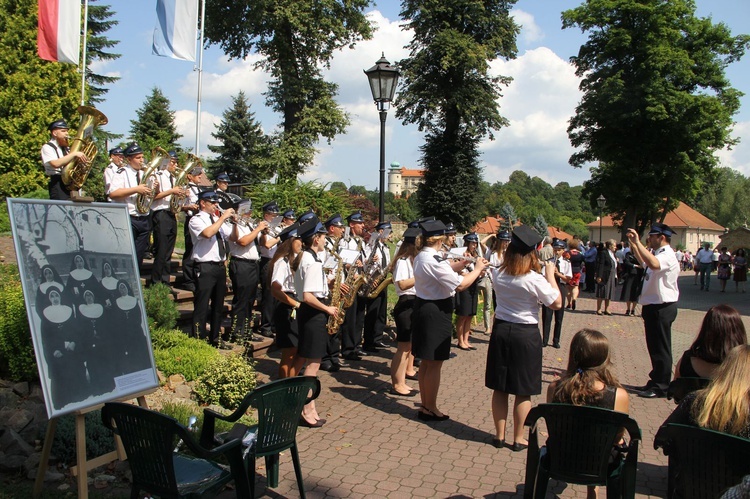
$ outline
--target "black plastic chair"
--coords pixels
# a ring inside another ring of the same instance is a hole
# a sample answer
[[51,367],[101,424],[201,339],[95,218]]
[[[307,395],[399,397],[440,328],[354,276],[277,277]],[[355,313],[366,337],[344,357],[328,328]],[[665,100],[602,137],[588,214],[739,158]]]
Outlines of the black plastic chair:
[[667,398],[674,400],[675,404],[679,404],[684,397],[690,393],[705,388],[711,380],[709,378],[693,377],[681,377],[670,382],[667,391]]
[[[531,427],[528,447],[524,498],[545,498],[549,479],[553,478],[569,483],[591,486],[607,485],[607,498],[620,497],[633,498],[635,494],[635,479],[639,444],[641,433],[637,422],[624,413],[599,408],[564,404],[543,404],[532,408],[524,424]],[[621,453],[614,452],[622,427],[626,430],[630,439],[629,446],[621,451],[625,456],[623,461]],[[549,436],[544,447],[539,448],[538,424],[540,419],[545,420]]]
[[[247,472],[243,462],[241,440],[234,439],[212,450],[207,450],[196,444],[190,432],[173,418],[138,406],[121,403],[106,403],[101,412],[104,425],[120,436],[129,462],[133,477],[131,498],[138,498],[141,490],[165,498],[196,498],[213,497],[228,483],[234,479],[238,498],[251,498]],[[181,440],[195,456],[174,452],[176,444]],[[230,470],[214,461],[222,456],[229,460]]]
[[[232,414],[223,415],[210,409],[204,409],[204,419],[200,443],[207,447],[238,435],[243,438],[251,492],[255,496],[255,459],[265,456],[268,487],[278,487],[279,475],[279,453],[289,449],[292,457],[300,497],[305,498],[304,486],[296,440],[296,432],[304,405],[319,396],[321,387],[320,381],[314,377],[297,376],[271,382],[257,388],[245,397],[238,408]],[[215,419],[233,422],[238,421],[251,406],[257,408],[259,424],[249,427],[239,423],[225,436],[215,435]]]
[[664,454],[669,457],[668,497],[697,498],[718,497],[728,488],[740,483],[745,475],[750,474],[750,440],[721,432],[694,426],[670,423],[660,429],[654,442],[654,449],[662,448]]

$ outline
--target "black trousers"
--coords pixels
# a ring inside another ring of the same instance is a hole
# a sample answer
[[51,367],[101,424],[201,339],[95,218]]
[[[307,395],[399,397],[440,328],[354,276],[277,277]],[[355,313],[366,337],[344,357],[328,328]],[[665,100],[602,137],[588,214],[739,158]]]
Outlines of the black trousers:
[[191,285],[195,286],[196,277],[195,274],[195,263],[192,258],[193,243],[189,228],[189,223],[191,216],[186,216],[184,226],[184,235],[185,249],[182,260],[183,278],[183,285],[188,287]]
[[153,283],[161,282],[168,285],[170,284],[170,268],[171,256],[175,246],[176,239],[177,223],[175,215],[168,209],[164,209],[153,212],[152,216],[154,257],[151,279]]
[[52,200],[70,200],[70,191],[67,189],[62,181],[62,175],[52,175],[49,179],[48,184],[49,198]]
[[[554,317],[555,323],[553,339],[553,344],[559,346],[560,344],[562,326],[565,308],[564,305],[558,310],[553,310],[545,306],[542,307],[542,320],[543,344],[548,346],[553,316]],[[564,284],[558,283],[558,287],[563,297],[565,296],[566,289]]]
[[232,257],[229,266],[229,276],[231,280],[233,293],[232,304],[232,334],[235,338],[239,338],[245,335],[250,321],[252,305],[255,298],[255,293],[257,289],[259,276],[259,267],[258,262],[239,258]]
[[[193,326],[192,333],[193,337],[204,339],[208,338],[212,344],[218,343],[219,339],[224,300],[226,292],[226,271],[224,263],[208,262],[201,263],[195,262],[196,278],[196,290],[194,296]],[[206,326],[206,321],[210,322],[210,338]]]
[[364,332],[363,344],[365,348],[374,346],[375,344],[383,341],[385,328],[387,317],[387,287],[379,295],[372,299],[365,299]]
[[137,216],[131,215],[130,217],[135,246],[137,261],[139,270],[143,262],[144,256],[148,248],[151,229],[151,214]]
[[586,276],[586,280],[585,285],[586,283],[585,291],[590,292],[594,292],[596,288],[595,282],[596,262],[585,262]]
[[362,330],[364,319],[365,299],[357,297],[352,305],[347,309],[344,321],[341,328],[341,333],[342,353],[345,358],[348,355],[354,354],[360,345],[362,338]]
[[271,293],[270,279],[268,275],[268,265],[271,259],[262,257],[260,259],[260,273],[261,295],[260,305],[261,317],[261,323],[260,328],[263,335],[270,336],[273,332],[273,315],[276,303]]
[[661,390],[666,393],[671,378],[672,366],[671,327],[677,315],[677,302],[663,304],[643,305],[642,310],[642,317],[644,322],[646,342],[653,369],[649,374],[650,380],[648,384]]

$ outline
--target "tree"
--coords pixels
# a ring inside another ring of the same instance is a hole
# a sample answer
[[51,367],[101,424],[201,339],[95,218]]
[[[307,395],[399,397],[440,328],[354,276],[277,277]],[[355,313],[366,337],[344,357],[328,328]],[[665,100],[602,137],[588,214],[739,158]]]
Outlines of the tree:
[[500,216],[504,221],[502,228],[511,232],[513,231],[513,228],[518,220],[516,213],[513,207],[510,203],[506,203],[500,211]]
[[183,135],[178,134],[174,122],[175,112],[170,109],[170,102],[158,87],[154,87],[141,108],[136,110],[137,120],[131,120],[130,139],[139,143],[143,150],[147,153],[157,146],[167,149],[179,149],[177,142]]
[[0,197],[21,196],[40,188],[46,187],[47,181],[41,164],[40,153],[41,146],[49,139],[48,124],[56,119],[73,117],[80,94],[80,80],[75,65],[45,61],[39,58],[36,51],[37,19],[37,3],[17,0],[0,0],[0,76],[0,147],[3,153],[0,157]]
[[540,214],[535,217],[534,222],[532,226],[538,233],[544,237],[548,237],[548,226],[543,215]]
[[568,161],[576,168],[590,162],[599,162],[591,170],[593,177],[583,186],[592,208],[599,194],[604,194],[608,201],[608,210],[615,213],[625,227],[645,227],[661,213],[661,219],[679,200],[692,198],[716,163],[715,151],[737,141],[730,137],[733,116],[738,110],[740,93],[731,87],[724,73],[727,66],[742,56],[750,38],[746,35],[733,37],[725,24],[712,24],[711,19],[696,18],[694,0],[587,0],[583,5],[562,13],[563,28],[578,27],[590,36],[572,61],[581,80],[582,100],[569,124],[568,133],[572,145],[579,149]]
[[371,0],[215,0],[207,3],[205,34],[207,44],[218,44],[230,58],[243,59],[253,51],[264,57],[256,66],[270,72],[271,78],[266,96],[267,104],[282,115],[282,129],[275,137],[274,162],[277,166],[277,178],[280,183],[291,182],[311,164],[316,151],[315,146],[322,137],[329,141],[344,131],[349,122],[347,115],[334,100],[338,90],[337,85],[324,81],[321,70],[328,67],[335,51],[371,37],[371,27],[363,12]]
[[99,61],[109,61],[119,59],[121,54],[108,52],[120,42],[108,39],[104,34],[120,22],[113,18],[114,14],[108,5],[94,5],[100,0],[91,0],[88,9],[87,59],[86,64],[87,102],[91,105],[102,102],[108,90],[105,85],[110,85],[118,81],[121,77],[98,74],[92,70],[93,63]]
[[499,114],[497,99],[501,96],[498,86],[510,84],[511,78],[489,76],[489,62],[499,57],[512,58],[516,56],[516,37],[519,29],[508,13],[516,0],[456,0],[449,2],[441,0],[403,0],[401,16],[406,22],[404,29],[413,29],[414,36],[408,47],[410,51],[409,57],[399,62],[403,75],[396,113],[404,122],[417,124],[420,131],[426,131],[426,141],[422,148],[422,165],[425,170],[424,181],[417,193],[421,212],[454,222],[459,230],[466,230],[478,220],[478,203],[469,203],[478,189],[481,181],[478,146],[480,140],[485,137],[493,138],[493,132],[509,122]]
[[233,182],[250,183],[256,183],[267,180],[272,176],[272,167],[270,163],[271,148],[269,139],[263,131],[260,123],[255,120],[255,115],[251,110],[244,93],[240,91],[237,96],[232,98],[232,106],[223,112],[223,119],[217,127],[217,132],[211,135],[222,143],[218,146],[209,145],[208,149],[212,152],[219,154],[216,158],[209,161],[207,166],[214,179],[218,173],[226,172]]
[[750,180],[737,171],[729,168],[717,168],[694,201],[689,203],[692,207],[707,217],[723,226],[733,229],[747,224],[750,219]]

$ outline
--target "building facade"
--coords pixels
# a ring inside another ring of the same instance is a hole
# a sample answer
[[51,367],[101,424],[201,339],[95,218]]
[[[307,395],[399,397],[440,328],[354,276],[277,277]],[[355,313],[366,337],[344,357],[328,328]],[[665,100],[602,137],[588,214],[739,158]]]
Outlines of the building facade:
[[418,187],[424,180],[424,172],[420,169],[411,169],[403,168],[398,162],[394,161],[390,165],[388,173],[388,191],[398,197],[404,196],[408,197],[416,192]]

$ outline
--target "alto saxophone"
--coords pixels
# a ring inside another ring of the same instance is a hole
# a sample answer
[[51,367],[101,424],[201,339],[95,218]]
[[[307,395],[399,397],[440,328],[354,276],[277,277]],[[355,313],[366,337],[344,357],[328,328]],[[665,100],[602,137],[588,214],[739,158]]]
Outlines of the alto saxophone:
[[334,315],[329,316],[327,323],[327,331],[329,335],[335,335],[343,323],[345,315],[344,297],[342,295],[342,283],[344,271],[344,264],[343,260],[336,251],[340,237],[334,240],[333,247],[331,254],[337,261],[337,267],[333,285],[332,287],[331,306],[335,307],[338,312]]
[[369,290],[371,290],[367,296],[368,299],[373,299],[379,295],[385,288],[393,282],[393,277],[388,275],[393,271],[395,263],[398,260],[393,259],[386,269],[374,276],[372,281],[368,283]]
[[195,166],[202,166],[202,161],[196,156],[188,153],[188,159],[184,167],[176,176],[174,184],[174,187],[178,187],[183,190],[183,194],[179,195],[172,195],[170,198],[170,211],[175,214],[180,212],[185,204],[189,203],[189,197],[185,191],[188,183],[187,173]]

